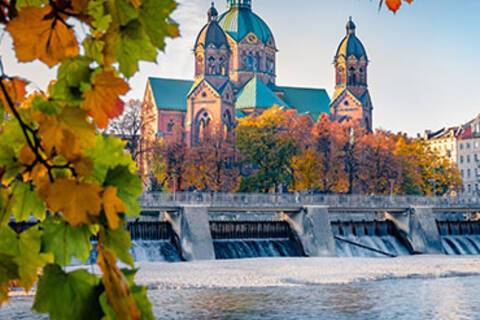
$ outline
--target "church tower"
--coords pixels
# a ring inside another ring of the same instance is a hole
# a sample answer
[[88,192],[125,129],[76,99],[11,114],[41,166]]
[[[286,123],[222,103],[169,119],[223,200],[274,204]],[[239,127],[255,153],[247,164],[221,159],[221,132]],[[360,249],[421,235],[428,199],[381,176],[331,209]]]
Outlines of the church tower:
[[230,78],[232,82],[238,90],[255,77],[258,77],[264,84],[274,87],[276,78],[276,56],[277,50],[274,37],[272,32],[264,20],[255,13],[252,9],[252,0],[228,0],[228,11],[223,14],[219,17],[219,24],[226,34],[232,52],[230,62]]
[[334,60],[334,64],[336,76],[336,82],[335,91],[330,106],[330,110],[332,119],[340,121],[347,120],[352,120],[358,122],[360,126],[372,132],[372,112],[373,108],[368,88],[367,77],[368,73],[367,71],[369,62],[366,51],[362,43],[356,35],[356,26],[350,17],[346,27],[346,35],[341,42],[337,50]]
[[187,97],[187,111],[185,119],[186,142],[188,146],[193,146],[200,143],[208,131],[213,130],[222,130],[228,140],[233,134],[233,130],[235,119],[235,96],[232,84],[229,79],[231,50],[225,34],[218,22],[218,12],[213,3],[211,7],[208,11],[208,22],[202,29],[197,38],[194,49],[195,63],[195,81]]

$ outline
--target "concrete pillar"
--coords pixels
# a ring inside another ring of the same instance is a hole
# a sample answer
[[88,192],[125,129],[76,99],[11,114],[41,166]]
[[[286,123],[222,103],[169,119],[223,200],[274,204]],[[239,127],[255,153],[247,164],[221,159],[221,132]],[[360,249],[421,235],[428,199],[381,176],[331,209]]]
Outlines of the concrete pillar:
[[329,217],[328,207],[324,206],[306,206],[304,209],[297,213],[289,214],[285,214],[284,218],[289,224],[292,229],[297,235],[303,247],[305,254],[312,257],[332,256],[336,255],[335,243]]
[[387,214],[387,219],[393,222],[404,238],[410,245],[415,254],[444,254],[439,232],[437,226],[435,216],[431,207],[421,207],[415,206],[410,208],[410,210],[402,214]]
[[212,237],[211,236],[209,223],[208,208],[204,206],[185,206],[178,212],[167,214],[166,218],[172,225],[174,231],[179,236],[183,259],[188,261],[201,260],[214,260],[215,256]]

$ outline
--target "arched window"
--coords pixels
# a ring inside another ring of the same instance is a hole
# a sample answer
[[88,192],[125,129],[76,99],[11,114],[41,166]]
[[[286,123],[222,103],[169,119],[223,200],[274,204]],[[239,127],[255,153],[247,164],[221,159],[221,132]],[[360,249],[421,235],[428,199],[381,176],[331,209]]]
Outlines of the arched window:
[[173,127],[174,129],[175,124],[173,120],[174,119],[170,119],[169,123],[167,125],[167,131],[168,133],[172,133],[173,131]]
[[350,85],[354,85],[356,84],[356,80],[355,69],[354,67],[350,67],[349,69],[348,76],[348,84]]
[[223,115],[223,121],[224,135],[224,139],[228,140],[230,138],[233,131],[233,121],[232,116],[229,110],[226,110]]
[[208,132],[208,128],[210,124],[211,120],[210,116],[207,111],[202,110],[197,114],[196,121],[196,128],[195,141],[197,144],[202,142],[205,138],[205,137]]
[[212,74],[210,75],[216,74],[216,61],[215,57],[211,56],[208,59],[208,74]]

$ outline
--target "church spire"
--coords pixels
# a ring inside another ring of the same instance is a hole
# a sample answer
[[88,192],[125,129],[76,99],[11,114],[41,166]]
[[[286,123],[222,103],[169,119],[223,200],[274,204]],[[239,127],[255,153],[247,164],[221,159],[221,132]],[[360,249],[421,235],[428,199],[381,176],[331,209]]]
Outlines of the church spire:
[[244,8],[251,9],[252,5],[252,0],[228,0],[229,7],[232,8],[236,8],[234,7],[240,8]]
[[212,2],[211,5],[210,9],[209,9],[207,14],[208,16],[208,22],[215,21],[217,21],[218,15],[218,11],[216,10],[214,2]]
[[352,17],[350,15],[349,20],[346,25],[347,35],[351,34],[355,34],[356,26],[354,22],[353,21]]

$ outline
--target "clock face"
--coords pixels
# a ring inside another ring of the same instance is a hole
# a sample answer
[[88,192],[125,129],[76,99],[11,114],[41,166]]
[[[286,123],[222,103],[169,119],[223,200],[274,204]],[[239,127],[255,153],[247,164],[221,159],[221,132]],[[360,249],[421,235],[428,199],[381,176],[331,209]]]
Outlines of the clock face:
[[250,34],[247,38],[247,41],[250,43],[256,43],[257,41],[257,39],[255,35],[254,34]]

